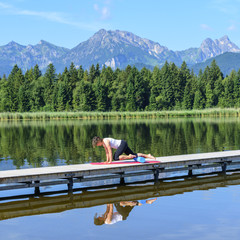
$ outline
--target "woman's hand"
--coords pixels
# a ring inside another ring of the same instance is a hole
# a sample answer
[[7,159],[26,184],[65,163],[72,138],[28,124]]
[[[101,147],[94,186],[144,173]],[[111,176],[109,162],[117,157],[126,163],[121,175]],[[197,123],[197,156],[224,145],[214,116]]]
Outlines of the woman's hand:
[[107,161],[105,162],[110,163],[112,162],[112,151],[109,140],[104,139],[103,142],[103,144],[106,154]]

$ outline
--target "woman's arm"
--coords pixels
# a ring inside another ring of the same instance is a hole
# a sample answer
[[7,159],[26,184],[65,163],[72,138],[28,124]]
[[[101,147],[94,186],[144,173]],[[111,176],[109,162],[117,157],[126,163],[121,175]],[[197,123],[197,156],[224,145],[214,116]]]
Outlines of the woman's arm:
[[112,150],[110,145],[109,140],[105,140],[104,138],[103,143],[103,145],[105,149],[107,161],[109,163],[113,162],[112,161]]
[[106,218],[105,223],[110,224],[112,220],[113,212],[113,204],[107,204]]

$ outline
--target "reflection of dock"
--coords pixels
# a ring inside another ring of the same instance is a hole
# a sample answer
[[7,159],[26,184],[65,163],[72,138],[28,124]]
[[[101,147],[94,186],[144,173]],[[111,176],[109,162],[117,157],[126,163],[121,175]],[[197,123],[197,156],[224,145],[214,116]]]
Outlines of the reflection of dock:
[[116,186],[113,188],[107,190],[103,189],[92,191],[92,188],[86,189],[80,193],[68,194],[66,190],[61,196],[59,192],[56,192],[59,196],[42,196],[35,198],[30,198],[26,200],[17,200],[13,201],[10,196],[10,202],[4,202],[0,204],[0,220],[2,220],[19,217],[51,213],[56,213],[77,208],[86,208],[111,203],[116,203],[122,201],[128,201],[174,195],[197,190],[207,190],[232,185],[236,185],[240,184],[240,173],[235,173],[237,174],[227,175],[223,174],[210,177],[198,177],[170,182],[161,182],[157,183],[149,182],[149,184],[134,186]]
[[80,182],[104,180],[109,179],[120,178],[121,182],[127,177],[146,175],[152,174],[155,180],[159,179],[160,173],[175,172],[187,172],[189,176],[193,176],[193,170],[200,169],[209,169],[209,171],[213,172],[220,167],[223,172],[227,171],[228,166],[232,167],[240,164],[240,150],[236,151],[230,151],[206,153],[183,155],[163,157],[159,157],[155,163],[133,164],[129,164],[127,160],[125,164],[107,164],[99,165],[83,164],[64,166],[37,168],[14,170],[0,171],[0,190],[16,189],[20,188],[35,187],[35,193],[39,193],[40,191],[39,187],[44,186],[62,184],[68,184],[69,190],[72,190],[73,184],[76,182]]

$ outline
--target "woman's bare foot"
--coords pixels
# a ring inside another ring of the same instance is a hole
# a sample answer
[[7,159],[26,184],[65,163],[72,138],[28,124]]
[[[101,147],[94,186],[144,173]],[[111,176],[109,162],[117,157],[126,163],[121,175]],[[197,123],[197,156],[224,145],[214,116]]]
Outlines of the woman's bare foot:
[[147,204],[152,204],[155,200],[156,202],[157,198],[153,199],[151,199],[146,201]]
[[105,160],[104,164],[110,164],[112,162],[106,161]]
[[134,155],[130,154],[129,157],[129,159],[132,159],[136,157],[136,155]]
[[148,158],[156,160],[156,158],[150,154],[146,155],[148,156]]

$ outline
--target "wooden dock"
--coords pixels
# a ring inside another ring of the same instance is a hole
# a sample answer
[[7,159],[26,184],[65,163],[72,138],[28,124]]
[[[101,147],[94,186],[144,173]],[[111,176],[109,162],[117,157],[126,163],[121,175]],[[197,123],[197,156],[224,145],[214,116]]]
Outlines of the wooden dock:
[[40,187],[45,186],[61,184],[67,184],[69,191],[72,191],[73,184],[78,182],[95,181],[113,179],[119,178],[121,183],[124,183],[125,178],[130,177],[152,174],[154,179],[157,180],[161,179],[162,173],[177,172],[181,172],[190,176],[194,175],[194,170],[199,169],[208,169],[209,173],[226,172],[231,165],[231,170],[238,165],[240,165],[240,150],[230,151],[216,152],[193,154],[172,156],[162,157],[158,157],[156,163],[130,164],[128,159],[125,164],[106,164],[102,165],[82,164],[52,167],[32,168],[27,169],[13,170],[0,171],[0,190],[4,190],[24,188],[32,187],[35,188],[35,193],[40,193]]

